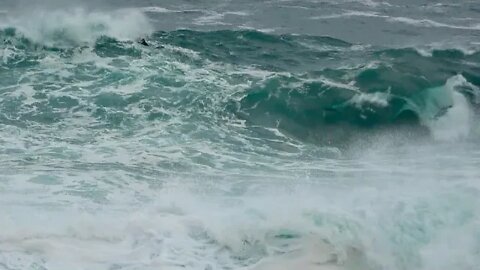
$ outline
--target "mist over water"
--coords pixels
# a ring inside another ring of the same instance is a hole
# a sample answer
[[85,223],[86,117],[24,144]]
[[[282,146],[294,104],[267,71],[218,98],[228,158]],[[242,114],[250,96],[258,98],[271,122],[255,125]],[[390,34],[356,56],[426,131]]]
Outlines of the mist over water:
[[436,3],[412,1],[219,1],[36,1],[0,1],[0,269],[239,269],[268,270],[272,269],[427,270],[476,269],[479,264],[479,193],[480,161],[478,107],[480,100],[480,6],[474,1]]

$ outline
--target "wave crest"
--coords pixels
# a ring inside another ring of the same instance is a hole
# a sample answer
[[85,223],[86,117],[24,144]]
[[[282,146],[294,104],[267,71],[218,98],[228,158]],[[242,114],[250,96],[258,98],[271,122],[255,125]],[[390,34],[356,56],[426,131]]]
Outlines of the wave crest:
[[37,11],[33,13],[28,13],[13,17],[7,17],[4,22],[0,24],[5,28],[14,28],[18,32],[34,42],[49,46],[61,46],[76,45],[84,43],[92,43],[102,36],[106,36],[121,40],[131,40],[151,33],[153,29],[148,19],[145,14],[138,10],[132,9],[122,9],[108,12],[90,11],[80,8],[66,10],[42,11]]

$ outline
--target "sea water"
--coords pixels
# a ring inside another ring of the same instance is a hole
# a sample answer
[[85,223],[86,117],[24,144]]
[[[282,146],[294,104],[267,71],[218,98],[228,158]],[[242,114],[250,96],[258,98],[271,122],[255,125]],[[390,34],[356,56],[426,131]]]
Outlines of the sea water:
[[480,266],[480,158],[478,113],[480,98],[480,5],[478,1],[341,0],[235,1],[222,0],[204,1],[0,1],[0,269],[72,270],[77,269],[179,269],[210,270],[219,269],[284,270],[288,269],[397,270],[474,270]]

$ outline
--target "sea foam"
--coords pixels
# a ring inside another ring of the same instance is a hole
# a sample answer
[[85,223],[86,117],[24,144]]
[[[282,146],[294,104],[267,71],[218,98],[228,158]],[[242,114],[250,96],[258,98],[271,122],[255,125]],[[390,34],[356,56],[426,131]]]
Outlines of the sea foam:
[[146,15],[141,11],[134,9],[121,9],[113,11],[91,11],[81,8],[73,8],[75,9],[49,11],[43,10],[37,11],[33,13],[25,13],[14,17],[9,15],[0,25],[7,27],[15,28],[18,32],[35,42],[49,46],[67,45],[87,43],[93,42],[101,36],[106,36],[121,40],[131,40],[151,33],[153,29]]

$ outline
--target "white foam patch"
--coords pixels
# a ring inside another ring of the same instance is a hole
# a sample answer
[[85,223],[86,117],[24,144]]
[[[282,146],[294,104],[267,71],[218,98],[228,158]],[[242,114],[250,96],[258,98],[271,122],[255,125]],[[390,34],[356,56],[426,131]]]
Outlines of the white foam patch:
[[170,50],[174,52],[178,52],[188,56],[196,60],[201,60],[201,57],[199,52],[185,48],[181,47],[165,44],[163,45],[164,49]]
[[106,86],[100,91],[104,93],[108,93],[112,92],[117,94],[126,95],[137,93],[141,92],[144,88],[147,83],[145,79],[144,78],[140,78],[138,79],[133,81],[129,83],[116,85],[117,86]]
[[165,8],[157,6],[153,6],[149,7],[144,7],[140,9],[145,12],[158,13],[173,13],[178,12],[178,11]]
[[349,102],[350,103],[354,105],[358,108],[360,108],[364,105],[366,104],[370,104],[382,107],[387,107],[389,103],[389,99],[390,95],[388,92],[377,92],[373,93],[363,93],[357,94],[350,99]]
[[471,132],[473,117],[473,112],[468,101],[465,96],[457,91],[456,88],[465,85],[469,86],[469,84],[463,76],[457,75],[449,79],[444,86],[452,97],[453,103],[453,107],[449,108],[446,114],[428,124],[433,133],[434,139],[441,141],[454,141],[467,138]]
[[334,87],[348,89],[355,92],[359,92],[360,91],[358,87],[355,86],[353,81],[347,84],[348,83],[344,83],[331,80],[327,78],[320,78],[320,81],[325,84],[329,86]]
[[239,29],[249,30],[253,30],[258,31],[264,33],[273,33],[277,31],[279,29],[273,28],[258,28],[245,24],[243,25],[238,26]]
[[193,23],[197,25],[229,25],[229,23],[226,23],[222,21],[225,17],[226,15],[243,16],[248,16],[249,14],[248,12],[244,11],[229,11],[221,13],[220,13],[213,11],[205,11],[206,15],[194,19]]
[[389,4],[386,2],[379,2],[372,0],[353,0],[353,2],[357,2],[369,7],[377,7],[383,4],[388,6]]
[[410,25],[426,27],[432,27],[449,28],[453,29],[474,30],[480,30],[480,26],[479,24],[471,25],[455,25],[444,23],[438,22],[433,20],[425,19],[418,19],[403,17],[388,17],[388,21],[394,22],[398,22]]
[[474,250],[477,244],[472,234],[475,230],[474,226],[478,226],[478,224],[469,224],[469,225],[458,228],[454,230],[446,230],[444,234],[421,249],[420,254],[425,264],[424,269],[446,270],[457,269],[473,269],[477,268],[478,262],[473,258],[462,256],[462,254],[468,254],[469,250]]
[[223,22],[222,21],[225,15],[224,13],[219,13],[212,11],[208,11],[205,16],[197,17],[199,18],[194,19],[193,23],[197,25],[227,25],[227,23]]
[[36,102],[36,101],[33,97],[35,93],[35,91],[32,86],[23,84],[22,85],[18,85],[16,89],[10,96],[15,97],[23,98],[24,99],[23,102],[25,104],[30,105]]
[[246,11],[227,11],[229,12],[225,12],[224,14],[229,15],[242,16],[246,16],[250,15],[250,13]]
[[380,13],[369,11],[347,11],[347,12],[336,14],[317,16],[311,17],[311,19],[335,19],[339,18],[358,17],[371,17],[388,18],[388,16],[379,14]]
[[17,54],[18,50],[13,47],[14,48],[12,48],[7,47],[2,50],[0,50],[0,58],[1,58],[3,63],[6,64],[10,61],[8,60],[12,58]]

